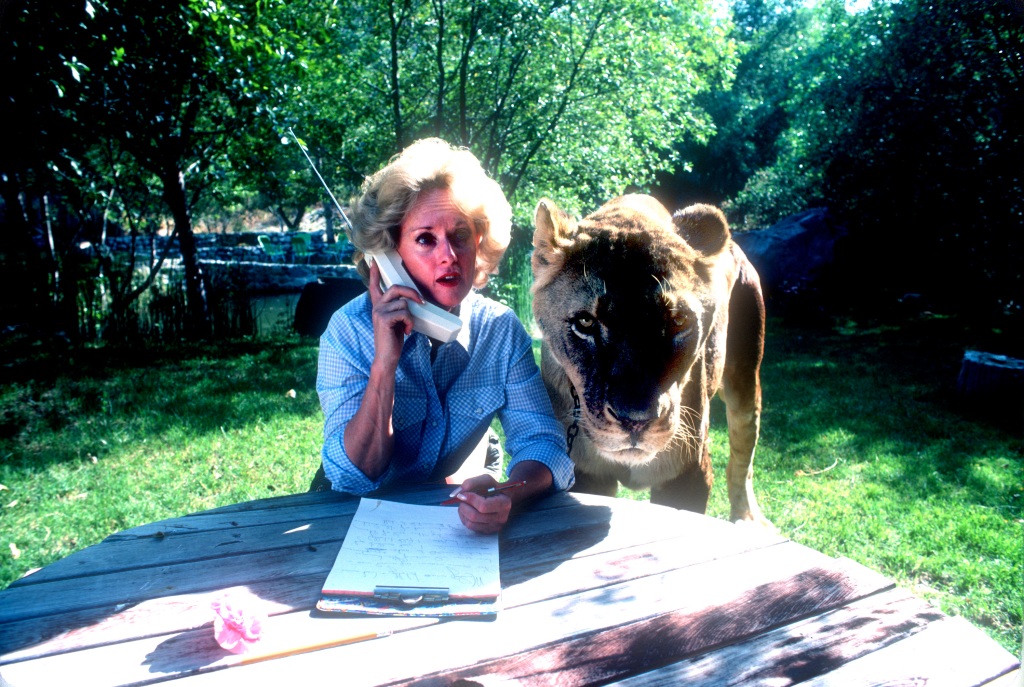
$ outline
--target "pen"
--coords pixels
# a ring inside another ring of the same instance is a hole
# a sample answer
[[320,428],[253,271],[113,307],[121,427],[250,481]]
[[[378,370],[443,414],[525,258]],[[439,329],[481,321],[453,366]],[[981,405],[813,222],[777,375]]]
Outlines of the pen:
[[[526,485],[526,481],[516,481],[503,484],[485,489],[478,489],[470,490],[474,493],[483,496],[490,496],[497,493]],[[450,498],[442,502],[440,505],[453,505],[460,501],[455,497],[464,490],[459,486],[450,494]]]

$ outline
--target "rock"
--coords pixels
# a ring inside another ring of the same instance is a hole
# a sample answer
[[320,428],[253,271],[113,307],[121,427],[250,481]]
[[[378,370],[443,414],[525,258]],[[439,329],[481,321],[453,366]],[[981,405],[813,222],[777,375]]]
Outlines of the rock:
[[1024,360],[996,354],[967,349],[964,354],[957,382],[958,398],[964,410],[975,416],[983,416],[997,424],[1024,433]]
[[788,217],[766,229],[734,232],[733,239],[742,249],[757,270],[766,297],[782,293],[793,293],[812,288],[834,261],[836,243],[846,235],[846,228],[837,224],[826,208],[814,208]]

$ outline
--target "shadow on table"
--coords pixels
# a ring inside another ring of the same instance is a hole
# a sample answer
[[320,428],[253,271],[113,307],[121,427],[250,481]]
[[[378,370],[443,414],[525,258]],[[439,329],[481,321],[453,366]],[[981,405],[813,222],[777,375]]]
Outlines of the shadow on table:
[[204,632],[189,632],[169,637],[156,646],[146,657],[144,664],[149,666],[149,672],[158,675],[183,675],[196,672],[226,657],[232,655],[214,642],[212,630]]
[[[827,673],[849,659],[849,647],[817,639],[818,633],[798,626],[780,643],[741,645],[745,640],[825,609],[837,608],[860,595],[855,585],[833,571],[817,568],[752,588],[725,603],[709,606],[697,599],[693,605],[657,613],[628,622],[595,625],[594,630],[557,645],[546,644],[526,652],[432,676],[413,683],[418,687],[438,685],[478,685],[491,683],[530,684],[540,679],[546,683],[573,684],[602,684],[673,665],[671,671],[651,679],[652,684],[686,684],[689,680],[706,683],[709,676],[729,676],[738,684],[791,684]],[[884,615],[876,618],[850,617],[826,622],[820,631],[840,636],[868,623],[879,638],[886,633]],[[929,617],[891,619],[890,624],[922,625]],[[713,651],[733,644],[740,644],[736,652]],[[623,603],[625,599],[609,597],[607,603]],[[594,604],[606,603],[596,598]]]
[[603,505],[584,505],[561,496],[555,496],[542,501],[529,510],[516,514],[503,533],[501,544],[502,572],[502,589],[524,583],[550,572],[583,552],[592,551],[609,537],[612,509]]

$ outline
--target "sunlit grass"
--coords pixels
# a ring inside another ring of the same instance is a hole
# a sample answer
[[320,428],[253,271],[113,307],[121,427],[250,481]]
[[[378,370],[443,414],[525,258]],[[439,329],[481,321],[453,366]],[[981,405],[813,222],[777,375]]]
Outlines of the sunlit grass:
[[[755,490],[765,513],[786,537],[833,556],[846,556],[885,574],[913,592],[982,627],[1015,654],[1021,649],[1021,582],[1024,571],[1024,442],[1019,436],[962,418],[948,401],[962,349],[929,333],[866,330],[848,323],[835,332],[802,331],[771,322],[763,370],[764,402],[761,439],[755,461]],[[0,585],[126,528],[221,505],[306,490],[319,461],[322,419],[315,392],[316,343],[297,339],[272,343],[245,343],[172,352],[82,352],[72,358],[53,357],[7,369],[0,391]],[[728,451],[723,407],[716,400],[712,415],[712,455],[717,477],[708,513],[717,518],[729,517],[723,476]],[[622,491],[621,496],[645,499],[647,493]]]
[[314,387],[316,346],[292,344],[237,347],[227,350],[196,351],[181,361],[147,358],[146,354],[121,356],[107,364],[88,361],[101,358],[90,354],[77,361],[51,361],[36,378],[4,385],[0,401],[3,463],[0,467],[0,516],[4,525],[0,585],[5,586],[27,570],[43,565],[116,532],[139,524],[240,501],[305,490],[318,464],[322,421]]

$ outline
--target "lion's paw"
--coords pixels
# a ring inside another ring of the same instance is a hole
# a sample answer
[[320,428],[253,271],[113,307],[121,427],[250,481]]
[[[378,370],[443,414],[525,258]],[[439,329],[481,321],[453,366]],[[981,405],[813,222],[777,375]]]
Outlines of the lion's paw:
[[734,524],[750,531],[757,531],[770,534],[778,534],[777,528],[767,519],[760,515],[754,515],[752,514],[747,517],[734,519]]

